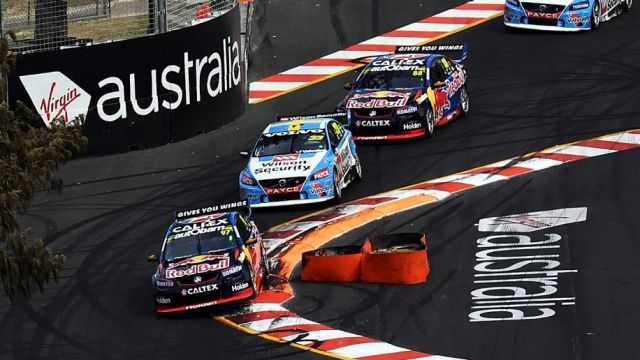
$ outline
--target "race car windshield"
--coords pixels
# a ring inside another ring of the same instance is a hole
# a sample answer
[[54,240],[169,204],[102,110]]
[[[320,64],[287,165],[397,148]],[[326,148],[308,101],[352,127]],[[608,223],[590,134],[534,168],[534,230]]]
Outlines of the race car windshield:
[[355,88],[373,90],[386,90],[407,88],[405,89],[422,88],[423,86],[423,79],[422,72],[410,71],[366,71],[358,81]]
[[269,136],[262,135],[257,144],[255,149],[254,156],[258,157],[269,156],[302,152],[313,152],[326,150],[327,147],[324,133],[321,129],[321,132],[299,133],[281,135]]
[[166,246],[164,256],[165,260],[172,261],[177,259],[213,253],[237,247],[236,238],[234,233],[223,235],[219,233],[205,233],[196,235],[188,236],[178,239],[169,240]]

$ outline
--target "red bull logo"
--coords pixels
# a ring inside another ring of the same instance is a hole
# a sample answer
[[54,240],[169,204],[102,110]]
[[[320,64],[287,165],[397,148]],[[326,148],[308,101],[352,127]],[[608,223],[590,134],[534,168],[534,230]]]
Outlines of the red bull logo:
[[355,94],[351,99],[372,98],[379,99],[390,98],[394,98],[398,97],[402,98],[406,97],[408,98],[410,94],[408,93],[404,93],[392,91],[374,91],[376,92],[363,93],[359,94]]
[[178,261],[169,265],[168,269],[174,268],[191,264],[198,264],[207,261],[211,261],[220,260],[219,264],[226,262],[225,268],[228,267],[229,260],[228,253],[223,255],[200,255]]
[[404,97],[397,100],[392,101],[385,99],[371,99],[368,101],[349,100],[346,105],[347,108],[352,109],[357,109],[382,108],[398,108],[406,106],[408,102],[409,97]]

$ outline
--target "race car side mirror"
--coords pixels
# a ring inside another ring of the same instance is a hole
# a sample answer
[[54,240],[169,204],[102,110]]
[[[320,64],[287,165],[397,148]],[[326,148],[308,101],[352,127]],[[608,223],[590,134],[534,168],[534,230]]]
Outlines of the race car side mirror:
[[255,243],[256,243],[257,239],[256,237],[250,237],[252,238],[248,238],[245,242],[245,244],[249,245]]
[[147,259],[148,262],[158,262],[159,260],[158,256],[154,254],[150,255],[149,255]]
[[245,159],[249,159],[250,155],[250,152],[248,151],[241,151],[240,153],[241,157]]
[[346,90],[351,90],[353,88],[353,84],[348,82],[344,84],[343,87]]

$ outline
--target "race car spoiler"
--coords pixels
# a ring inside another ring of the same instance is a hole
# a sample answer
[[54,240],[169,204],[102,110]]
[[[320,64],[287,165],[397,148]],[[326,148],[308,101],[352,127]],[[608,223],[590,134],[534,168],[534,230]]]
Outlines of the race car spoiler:
[[395,52],[397,54],[424,53],[438,53],[458,51],[462,52],[461,58],[454,61],[459,62],[464,61],[467,57],[467,44],[465,43],[463,44],[440,44],[438,45],[434,44],[411,46],[400,46],[396,47]]
[[249,204],[247,200],[240,200],[240,201],[229,203],[215,205],[185,210],[179,210],[174,212],[174,220],[181,220],[201,216],[213,214],[224,213],[235,211],[242,213],[248,216],[250,215],[250,209]]
[[342,119],[346,119],[348,113],[344,112],[335,112],[333,113],[307,114],[301,115],[295,115],[277,116],[277,121],[283,121],[304,120],[308,120],[326,118],[330,118],[335,119],[339,121]]

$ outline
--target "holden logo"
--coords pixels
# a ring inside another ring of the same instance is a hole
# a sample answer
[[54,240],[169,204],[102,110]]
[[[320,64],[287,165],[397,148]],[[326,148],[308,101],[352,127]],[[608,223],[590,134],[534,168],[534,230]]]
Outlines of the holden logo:
[[195,276],[194,279],[194,283],[198,283],[202,281],[202,280],[201,276]]
[[281,179],[278,181],[278,185],[281,187],[285,187],[287,182],[286,179]]
[[370,114],[368,115],[372,117],[377,115],[377,112],[374,110],[372,110],[368,113]]
[[181,292],[182,296],[187,296],[188,294],[187,290],[185,289],[184,288]]
[[547,6],[543,4],[541,6],[540,4],[539,11],[541,12],[545,12],[547,10]]
[[79,117],[86,117],[90,104],[91,96],[66,76],[60,72],[52,72],[30,75],[20,76],[20,80],[26,90],[38,113],[45,123],[47,127],[51,127],[51,123],[56,120],[62,120],[66,126],[71,123]]

